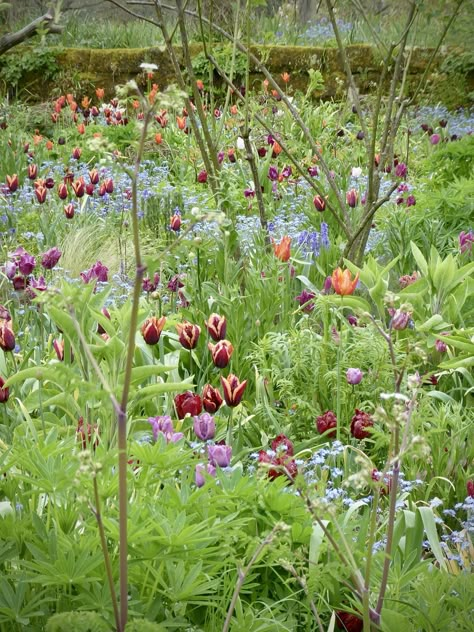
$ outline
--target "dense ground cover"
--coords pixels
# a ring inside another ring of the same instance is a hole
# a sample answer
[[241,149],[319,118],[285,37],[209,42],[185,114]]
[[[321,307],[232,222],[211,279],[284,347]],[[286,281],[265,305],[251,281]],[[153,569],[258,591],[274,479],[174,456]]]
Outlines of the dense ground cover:
[[[368,189],[364,136],[351,105],[315,104],[291,90],[291,76],[283,77],[287,92],[318,145],[317,155],[306,146],[292,116],[266,85],[245,103],[216,103],[204,85],[199,85],[218,150],[218,183],[210,181],[180,93],[161,94],[154,85],[153,67],[144,98],[123,92],[109,101],[102,92],[61,95],[40,107],[4,106],[0,121],[0,216],[3,223],[0,328],[1,425],[0,625],[3,630],[110,630],[115,620],[109,583],[118,584],[119,503],[117,470],[118,432],[116,403],[128,383],[127,429],[130,620],[147,619],[127,629],[214,630],[362,630],[364,617],[366,629],[469,630],[472,621],[474,484],[473,459],[474,269],[472,112],[428,108],[408,111],[396,141],[394,161],[378,165],[386,201],[377,212],[360,266],[343,257],[347,237],[330,208],[338,191],[355,223]],[[262,191],[258,196],[242,132],[246,109],[264,119],[272,134],[253,118],[249,142]],[[136,267],[135,212],[142,256],[138,319],[134,326],[132,299]],[[290,162],[281,145],[288,146],[307,178]],[[130,328],[132,332],[132,365],[126,361]]]

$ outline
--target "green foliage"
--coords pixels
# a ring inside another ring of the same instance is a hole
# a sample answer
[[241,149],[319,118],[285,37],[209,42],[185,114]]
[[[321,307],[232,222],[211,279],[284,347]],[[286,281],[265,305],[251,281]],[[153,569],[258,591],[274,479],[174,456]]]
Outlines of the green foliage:
[[110,628],[109,624],[103,620],[101,616],[94,612],[88,612],[75,611],[59,613],[54,615],[47,621],[45,629],[48,632],[109,632]]
[[[242,79],[245,75],[247,67],[247,56],[236,50],[234,63],[232,65],[232,59],[233,53],[231,44],[223,46],[214,46],[212,50],[212,54],[220,68],[229,76],[232,69],[234,78]],[[205,80],[209,78],[209,73],[213,68],[203,51],[193,57],[192,62],[194,71],[197,76]]]
[[26,79],[30,80],[47,79],[53,79],[58,71],[57,61],[56,60],[57,50],[54,51],[43,46],[38,46],[33,48],[25,47],[16,50],[0,57],[0,79],[7,86],[16,87],[22,81]]

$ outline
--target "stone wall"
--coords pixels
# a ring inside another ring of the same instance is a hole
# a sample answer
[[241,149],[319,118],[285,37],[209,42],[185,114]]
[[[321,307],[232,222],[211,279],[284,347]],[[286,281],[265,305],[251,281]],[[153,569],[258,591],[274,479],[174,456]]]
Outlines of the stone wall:
[[[57,51],[56,56],[58,71],[54,81],[47,83],[42,77],[28,76],[22,81],[23,87],[40,100],[49,97],[52,86],[63,91],[74,90],[77,94],[77,87],[89,94],[94,86],[105,87],[107,97],[114,95],[114,86],[134,79],[142,86],[145,78],[139,66],[143,61],[155,63],[158,67],[153,80],[157,82],[162,89],[175,81],[172,65],[166,50],[158,48],[148,49],[66,49]],[[337,48],[274,46],[254,46],[251,51],[264,61],[266,66],[283,86],[280,74],[286,71],[291,75],[290,89],[306,91],[308,81],[308,70],[312,68],[321,72],[324,80],[324,89],[313,94],[314,99],[345,98],[346,92],[345,76]],[[474,89],[474,79],[472,75],[459,80],[460,85],[459,94],[453,97],[453,78],[441,71],[443,60],[457,51],[442,50],[436,57],[428,76],[428,87],[435,96],[431,98],[451,106],[466,104],[467,94]],[[361,94],[370,94],[377,84],[381,70],[381,60],[377,56],[375,49],[368,45],[355,45],[346,47],[356,83]],[[411,52],[411,59],[406,84],[408,94],[418,82],[425,70],[433,50],[424,48],[414,48]],[[251,84],[260,85],[264,77],[253,67],[251,71]],[[192,44],[192,59],[203,58],[201,44]],[[181,48],[176,48],[178,58],[183,64]],[[207,76],[203,76],[204,80],[207,84]]]

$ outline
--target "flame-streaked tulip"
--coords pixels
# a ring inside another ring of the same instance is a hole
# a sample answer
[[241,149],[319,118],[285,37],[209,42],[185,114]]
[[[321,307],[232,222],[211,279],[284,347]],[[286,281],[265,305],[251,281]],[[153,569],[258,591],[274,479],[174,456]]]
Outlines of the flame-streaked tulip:
[[351,420],[350,431],[355,438],[360,440],[369,437],[370,433],[367,429],[373,426],[373,420],[371,416],[367,413],[358,409],[355,409],[355,413]]
[[11,175],[13,176],[7,175],[6,174],[6,179],[8,188],[11,193],[15,192],[18,188],[19,184],[18,175],[16,174]]
[[358,272],[353,280],[352,275],[349,269],[342,271],[342,269],[338,267],[337,269],[333,271],[331,278],[333,288],[336,293],[342,296],[349,295],[353,293],[356,287],[359,280],[359,274]]
[[182,322],[184,323],[178,323],[176,326],[180,342],[184,348],[190,350],[195,348],[198,344],[199,338],[201,332],[201,328],[197,325],[191,323],[187,321]]
[[160,318],[153,317],[146,319],[141,328],[141,332],[143,337],[145,341],[148,345],[153,345],[157,344],[160,338],[163,329],[166,322],[166,318],[164,316]]
[[315,208],[318,212],[322,212],[324,211],[326,207],[326,203],[325,199],[321,196],[320,195],[316,195],[313,199],[313,203],[315,207]]
[[235,375],[229,374],[226,378],[221,375],[221,383],[223,388],[224,398],[228,406],[233,407],[237,406],[240,403],[247,384],[247,379],[241,382]]
[[85,185],[83,180],[79,179],[75,181],[71,185],[76,197],[80,198],[84,196],[85,190]]
[[58,194],[59,198],[63,200],[67,198],[68,196],[68,189],[67,184],[63,183],[60,183],[58,187]]
[[214,418],[208,413],[206,412],[194,417],[193,429],[198,439],[202,441],[207,441],[213,439],[215,435],[216,429]]
[[226,367],[229,362],[234,349],[232,345],[229,341],[225,340],[221,340],[215,345],[211,344],[213,343],[208,343],[208,348],[211,352],[213,362],[216,367],[221,369]]
[[227,327],[227,322],[225,316],[221,316],[213,312],[209,317],[205,324],[209,334],[212,339],[217,342],[224,339],[226,335]]
[[350,208],[354,208],[357,206],[359,194],[358,193],[355,189],[350,189],[346,194],[346,201],[348,205]]
[[209,462],[214,466],[224,467],[228,467],[230,464],[232,456],[232,447],[228,445],[224,444],[207,445]]
[[410,321],[411,316],[411,312],[409,312],[399,309],[395,310],[392,310],[391,317],[392,315],[391,321],[391,325],[392,329],[400,331],[406,329]]
[[92,184],[97,185],[99,182],[99,177],[100,179],[99,173],[97,169],[93,168],[88,172],[91,185]]
[[72,219],[74,216],[75,212],[75,208],[73,203],[69,203],[69,204],[64,206],[64,213],[67,219]]
[[189,391],[176,395],[174,401],[177,415],[179,419],[183,419],[188,414],[192,416],[198,416],[202,411],[202,402],[200,396]]
[[9,351],[13,351],[15,348],[15,336],[11,328],[11,321],[2,321],[0,324],[0,348],[5,352]]
[[180,231],[181,225],[181,215],[177,213],[176,213],[171,217],[170,222],[170,229],[176,232]]
[[329,430],[331,431],[326,435],[329,437],[335,437],[337,432],[337,417],[333,411],[328,410],[323,414],[316,418],[316,426],[319,433],[323,434]]
[[283,262],[287,262],[289,260],[291,252],[290,250],[291,242],[291,238],[288,236],[284,236],[278,244],[273,240],[272,240],[274,252],[275,256]]
[[114,183],[112,178],[109,178],[104,181],[105,187],[106,192],[109,194],[113,193],[114,189]]
[[223,402],[223,398],[217,388],[212,387],[210,384],[206,384],[203,390],[202,395],[202,400],[203,406],[206,412],[213,414],[219,409]]
[[34,181],[37,177],[38,170],[38,166],[37,165],[32,163],[28,165],[27,174],[29,179]]
[[62,362],[64,359],[64,341],[60,340],[54,339],[52,344],[56,354],[58,360]]

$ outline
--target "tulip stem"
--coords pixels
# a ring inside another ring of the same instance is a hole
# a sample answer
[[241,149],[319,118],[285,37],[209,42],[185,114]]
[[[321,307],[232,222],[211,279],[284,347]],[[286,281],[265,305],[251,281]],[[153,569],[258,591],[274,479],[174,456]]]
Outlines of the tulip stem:
[[343,337],[342,335],[343,323],[342,325],[343,311],[343,295],[341,295],[341,308],[339,316],[339,341],[337,353],[337,381],[336,404],[336,420],[337,418],[336,433],[337,441],[340,441],[341,427],[341,370]]
[[231,407],[230,412],[228,423],[227,440],[227,445],[232,445],[232,435],[233,425],[234,407]]

